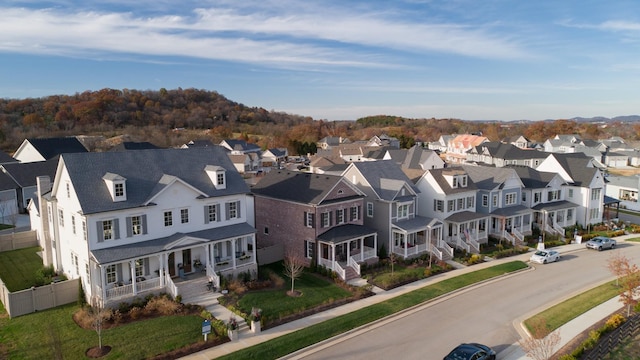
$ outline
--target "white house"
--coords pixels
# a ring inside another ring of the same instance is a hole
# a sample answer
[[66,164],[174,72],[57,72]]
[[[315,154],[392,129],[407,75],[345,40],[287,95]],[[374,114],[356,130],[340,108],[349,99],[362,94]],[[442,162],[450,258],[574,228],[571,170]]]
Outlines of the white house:
[[154,292],[166,292],[175,296],[179,295],[179,289],[173,281],[175,277],[194,272],[206,272],[207,277],[215,282],[219,281],[218,274],[234,276],[241,272],[255,275],[257,270],[253,204],[248,187],[231,163],[225,150],[218,146],[186,149],[165,149],[116,152],[65,154],[61,156],[53,183],[46,177],[39,178],[39,205],[32,215],[31,224],[37,230],[45,264],[50,264],[71,278],[80,278],[88,301],[93,304],[109,306]]

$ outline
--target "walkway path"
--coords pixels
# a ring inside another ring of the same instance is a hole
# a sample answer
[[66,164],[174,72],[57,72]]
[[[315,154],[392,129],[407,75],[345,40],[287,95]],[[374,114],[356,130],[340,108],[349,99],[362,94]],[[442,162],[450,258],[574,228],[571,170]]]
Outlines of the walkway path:
[[[437,282],[498,264],[515,260],[528,261],[531,253],[527,253],[512,257],[494,260],[468,267],[460,268],[388,291],[377,290],[376,295],[319,313],[314,315],[265,330],[258,334],[254,334],[247,329],[242,330],[239,335],[239,340],[230,342],[183,357],[183,359],[194,360],[213,359],[275,338],[347,313],[372,305]],[[561,336],[561,342],[557,348],[562,347],[596,322],[608,316],[620,308],[617,297],[595,308],[564,325],[559,329]],[[509,360],[520,360],[528,359],[517,344],[514,344],[499,354],[502,359]],[[206,308],[217,318],[226,321],[234,314],[220,304],[212,304]],[[571,244],[560,247],[563,254],[584,249],[584,244]],[[307,348],[282,358],[286,359],[300,359],[309,348]],[[623,241],[629,238],[640,237],[639,234],[616,237],[616,241]],[[519,332],[523,333],[521,322],[526,319],[518,319],[514,323]],[[408,309],[378,321],[388,321],[394,317],[413,309]],[[311,347],[326,346],[332,342],[332,338]]]

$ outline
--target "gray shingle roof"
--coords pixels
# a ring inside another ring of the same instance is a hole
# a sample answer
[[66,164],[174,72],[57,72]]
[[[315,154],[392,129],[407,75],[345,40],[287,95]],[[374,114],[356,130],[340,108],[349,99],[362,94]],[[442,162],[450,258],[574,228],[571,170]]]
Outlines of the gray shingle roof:
[[28,139],[28,141],[46,160],[65,153],[86,153],[87,149],[82,144],[76,137],[61,137],[59,138],[36,138]]
[[519,166],[509,165],[508,168],[512,168],[517,174],[520,178],[526,188],[535,189],[545,188],[552,180],[557,174],[549,172],[542,172],[527,166]]
[[272,198],[291,201],[299,203],[319,205],[325,199],[328,194],[338,183],[342,182],[351,187],[341,176],[295,172],[284,170],[272,170],[266,175],[255,185],[251,189],[254,194]]
[[439,169],[432,169],[428,171],[433,177],[445,194],[453,194],[457,193],[470,191],[477,190],[477,187],[470,176],[467,176],[467,187],[462,187],[452,188],[443,176],[447,174],[453,175],[462,174],[468,174],[464,168],[457,166],[459,167],[454,167]]
[[501,168],[485,166],[461,165],[476,185],[478,189],[484,189],[488,190],[497,188],[505,182],[510,176],[517,175],[512,168]]
[[[116,152],[65,154],[61,157],[67,169],[80,203],[83,213],[87,214],[131,208],[143,206],[157,188],[160,180],[169,176],[175,176],[210,197],[249,193],[248,187],[229,159],[224,149],[218,146],[183,149],[162,149]],[[126,178],[126,201],[113,202],[103,178],[106,173],[112,173]],[[204,168],[210,165],[220,166],[226,170],[226,189],[216,190]]]
[[553,153],[549,156],[554,156],[556,159],[573,180],[575,186],[588,186],[591,182],[596,174],[599,170],[594,167],[588,167],[592,159],[581,153]]
[[415,193],[421,193],[413,183],[397,164],[392,160],[384,160],[380,161],[356,162],[351,164],[357,168],[362,175],[381,199],[390,201],[394,199],[400,189],[405,183],[412,188]]
[[55,157],[46,161],[26,163],[14,163],[1,165],[6,171],[9,176],[13,178],[20,187],[25,187],[34,186],[37,184],[36,179],[39,176],[49,176],[52,180],[55,176],[59,157]]
[[[128,259],[135,259],[162,252],[166,250],[166,246],[176,241],[185,237],[205,239],[210,241],[221,240],[255,233],[255,229],[246,223],[243,223],[221,227],[183,234],[184,233],[176,233],[167,237],[141,242],[91,251],[97,262],[102,264],[121,261]],[[189,244],[183,247],[189,247],[193,245]]]

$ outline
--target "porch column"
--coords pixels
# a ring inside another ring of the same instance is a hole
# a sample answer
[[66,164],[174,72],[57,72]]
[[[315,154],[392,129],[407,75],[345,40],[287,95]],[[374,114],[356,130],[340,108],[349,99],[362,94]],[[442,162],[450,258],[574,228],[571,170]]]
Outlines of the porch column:
[[408,234],[405,232],[403,232],[404,248],[404,258],[406,259],[408,255]]
[[365,253],[364,239],[366,238],[362,237],[359,240],[359,245],[361,250],[360,253],[360,261],[364,261],[364,251]]
[[335,244],[332,243],[330,246],[331,250],[331,255],[332,259],[331,269],[332,271],[335,270]]
[[130,260],[129,262],[131,278],[132,287],[133,295],[136,295],[137,293],[136,280],[137,280],[135,275],[135,260]]
[[99,265],[101,285],[102,299],[102,301],[103,305],[106,301],[106,285],[107,287],[106,280],[106,273],[105,268],[101,265]]
[[165,276],[164,257],[164,253],[163,255],[162,253],[157,255],[159,266],[160,285],[164,287],[166,285],[165,280]]
[[253,263],[257,264],[257,244],[255,236],[255,234],[252,234],[251,237],[252,242],[253,246],[253,251],[252,255]]
[[231,245],[232,243],[231,250],[232,254],[231,255],[233,267],[234,270],[236,267],[236,258],[235,254],[236,244],[236,238],[235,238],[231,240]]

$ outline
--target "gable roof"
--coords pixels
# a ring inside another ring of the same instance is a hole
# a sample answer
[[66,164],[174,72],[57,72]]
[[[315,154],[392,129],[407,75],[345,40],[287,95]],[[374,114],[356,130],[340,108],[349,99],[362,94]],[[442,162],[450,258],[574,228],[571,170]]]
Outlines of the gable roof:
[[109,151],[119,151],[132,150],[153,149],[157,149],[161,148],[149,142],[123,142],[121,143],[116,145]]
[[593,166],[591,158],[581,153],[552,153],[548,156],[553,156],[560,165],[572,179],[574,185],[579,186],[588,186],[592,181],[594,177],[599,170]]
[[[158,149],[118,152],[71,154],[62,155],[59,167],[65,166],[75,190],[83,213],[87,214],[145,206],[146,202],[157,190],[157,186],[169,176],[174,176],[209,197],[213,197],[249,193],[248,187],[229,159],[226,152],[218,146],[200,148],[184,149]],[[126,179],[127,201],[113,202],[102,177],[107,173],[118,174]],[[216,190],[204,169],[211,164],[226,169],[226,189]]]
[[462,165],[463,168],[476,185],[478,189],[493,190],[491,189],[502,188],[503,184],[510,178],[515,177],[519,179],[517,175],[513,169],[508,167],[494,167],[484,166]]
[[17,163],[18,163],[18,160],[17,160],[8,154],[2,151],[0,151],[0,164]]
[[342,177],[333,175],[295,172],[280,170],[273,170],[266,175],[255,185],[251,189],[254,194],[278,199],[291,201],[299,203],[317,205],[321,204],[331,190],[340,184],[345,185],[359,194],[363,193]]
[[221,142],[220,145],[226,148],[231,151],[254,152],[258,152],[262,149],[258,145],[246,142],[245,140],[235,139],[226,139]]
[[510,165],[506,166],[513,169],[520,178],[526,188],[537,189],[544,188],[552,181],[554,177],[559,176],[559,175],[555,173],[539,171],[533,168],[527,166]]
[[86,153],[88,151],[76,137],[59,137],[57,138],[32,138],[26,140],[47,160],[59,155],[66,153]]
[[59,155],[46,161],[23,163],[13,163],[1,165],[2,171],[12,178],[18,186],[23,188],[37,185],[37,176],[49,176],[52,180],[55,176],[57,167],[59,160]]
[[346,173],[352,167],[356,168],[367,181],[374,192],[378,195],[380,199],[387,200],[394,200],[398,192],[405,184],[411,188],[416,193],[420,193],[418,189],[409,178],[393,160],[379,160],[381,161],[354,162],[347,168]]
[[534,150],[528,150],[522,149],[510,143],[506,144],[501,142],[485,142],[469,150],[469,152],[476,152],[481,155],[485,150],[494,158],[508,160],[537,159],[545,159],[549,154]]
[[462,187],[452,188],[444,177],[446,175],[460,175],[464,174],[468,175],[465,169],[460,166],[455,166],[457,167],[452,167],[440,169],[433,169],[428,171],[445,194],[453,194],[457,193],[477,190],[477,187],[473,180],[469,175],[467,178],[467,187]]

